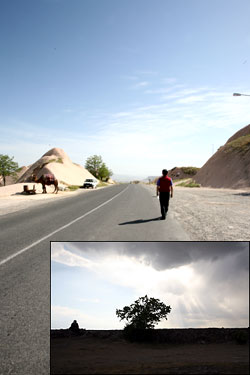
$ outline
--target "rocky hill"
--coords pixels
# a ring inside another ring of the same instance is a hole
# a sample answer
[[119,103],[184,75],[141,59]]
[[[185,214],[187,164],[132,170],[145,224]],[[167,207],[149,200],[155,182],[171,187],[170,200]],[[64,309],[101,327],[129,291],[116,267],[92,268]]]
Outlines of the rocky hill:
[[55,175],[55,176],[59,182],[68,185],[82,185],[86,178],[94,178],[94,176],[84,168],[81,166],[72,162],[68,156],[62,149],[58,148],[53,148],[46,153],[39,159],[34,163],[28,167],[28,168],[17,181],[17,183],[26,182],[30,182],[32,179],[32,174],[36,174],[38,178],[43,174],[51,173]]
[[170,177],[174,180],[189,178],[191,178],[196,175],[196,174],[199,170],[199,168],[193,167],[175,167],[168,171],[169,178]]
[[216,153],[209,159],[199,171],[194,178],[196,182],[201,184],[201,186],[216,188],[231,188],[235,189],[248,188],[250,187],[250,124],[237,132],[231,137],[227,141],[224,146],[220,147]]
[[[168,171],[168,176],[170,177],[174,180],[179,180],[189,178],[193,178],[199,170],[199,168],[193,167],[175,167],[169,170]],[[144,181],[156,182],[160,176],[161,175],[157,176],[148,176],[147,179],[143,180]]]

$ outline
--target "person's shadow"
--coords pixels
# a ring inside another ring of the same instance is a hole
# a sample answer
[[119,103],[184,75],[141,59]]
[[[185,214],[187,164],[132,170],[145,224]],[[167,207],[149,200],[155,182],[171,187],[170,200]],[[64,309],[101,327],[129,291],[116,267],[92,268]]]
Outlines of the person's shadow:
[[121,223],[118,224],[120,225],[136,224],[138,224],[154,221],[158,221],[162,218],[160,217],[156,217],[158,218],[146,219],[140,219],[132,221],[125,222]]
[[242,193],[237,193],[233,195],[244,196],[250,196],[250,193],[248,192],[240,192]]

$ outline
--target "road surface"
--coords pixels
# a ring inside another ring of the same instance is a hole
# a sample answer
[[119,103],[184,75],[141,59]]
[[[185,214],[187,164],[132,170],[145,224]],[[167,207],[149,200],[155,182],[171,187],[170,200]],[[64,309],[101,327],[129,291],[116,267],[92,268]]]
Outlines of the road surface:
[[171,212],[171,201],[169,213],[165,221],[159,220],[160,214],[159,202],[152,192],[141,185],[125,184],[94,191],[82,192],[70,198],[52,201],[5,215],[0,217],[0,276],[1,284],[0,289],[1,313],[0,330],[1,334],[0,349],[0,374],[49,374],[50,303],[50,241],[152,241],[189,240],[188,236],[178,223],[173,219]]

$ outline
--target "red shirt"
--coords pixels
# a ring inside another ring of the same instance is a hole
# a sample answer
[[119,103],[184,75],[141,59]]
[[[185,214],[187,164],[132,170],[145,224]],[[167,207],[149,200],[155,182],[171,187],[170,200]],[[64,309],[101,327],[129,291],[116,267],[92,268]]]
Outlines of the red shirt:
[[170,187],[173,185],[172,180],[170,177],[166,176],[163,176],[159,178],[157,182],[157,186],[161,187],[160,188],[159,191],[162,192],[170,192]]

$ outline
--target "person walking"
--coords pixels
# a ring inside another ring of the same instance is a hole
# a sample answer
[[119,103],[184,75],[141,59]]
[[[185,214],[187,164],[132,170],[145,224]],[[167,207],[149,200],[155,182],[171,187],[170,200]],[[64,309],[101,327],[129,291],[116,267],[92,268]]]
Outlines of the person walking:
[[158,179],[157,184],[157,197],[159,193],[159,198],[161,210],[161,216],[162,214],[161,220],[165,220],[168,209],[170,196],[170,194],[172,199],[173,195],[173,184],[172,179],[168,176],[168,172],[165,168],[162,171],[162,176]]

